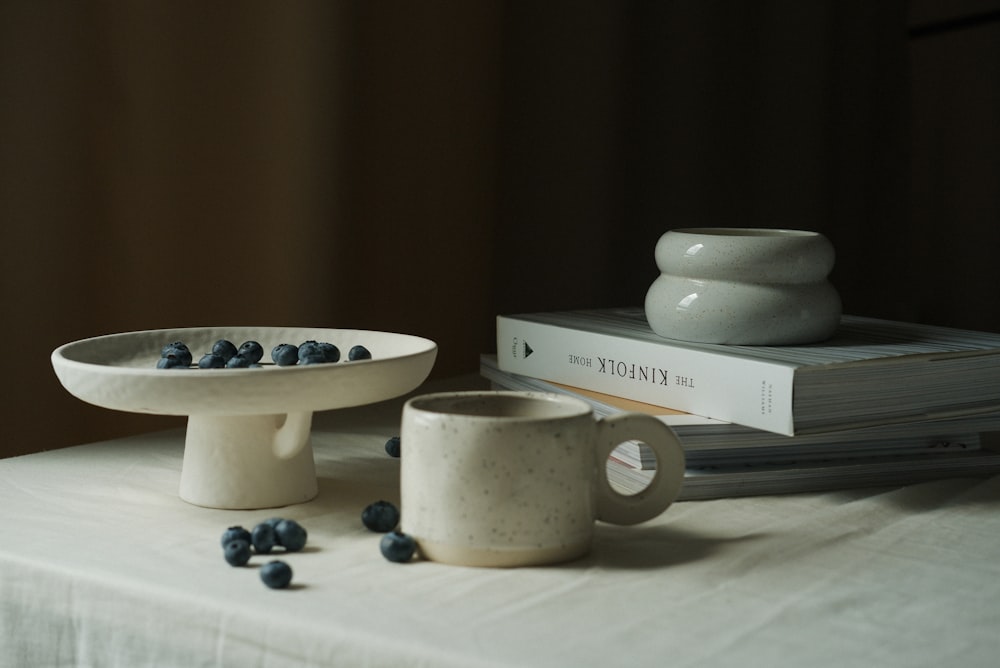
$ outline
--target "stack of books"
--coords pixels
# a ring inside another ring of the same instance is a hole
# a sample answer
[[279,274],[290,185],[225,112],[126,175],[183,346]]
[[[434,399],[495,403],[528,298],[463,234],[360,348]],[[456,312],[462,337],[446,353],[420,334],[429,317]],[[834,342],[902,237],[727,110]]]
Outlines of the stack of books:
[[[651,332],[641,307],[499,316],[497,320],[497,355],[482,355],[481,372],[497,389],[558,392],[577,396],[590,404],[599,416],[632,409],[656,415],[675,430],[685,450],[688,465],[681,499],[698,499],[903,484],[946,477],[1000,474],[1000,453],[991,449],[992,433],[1000,431],[1000,335],[844,315],[836,336],[819,344],[796,346],[733,346],[670,341]],[[608,462],[609,477],[621,492],[632,493],[646,486],[656,461],[642,443],[621,444]]]

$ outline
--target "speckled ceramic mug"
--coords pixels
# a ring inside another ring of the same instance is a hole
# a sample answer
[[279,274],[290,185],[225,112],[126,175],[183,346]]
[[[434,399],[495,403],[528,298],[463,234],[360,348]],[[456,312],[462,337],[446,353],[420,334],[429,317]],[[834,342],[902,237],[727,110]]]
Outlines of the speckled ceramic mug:
[[[403,408],[401,439],[401,529],[415,538],[422,558],[458,565],[507,567],[545,564],[573,560],[590,550],[595,519],[628,526],[658,516],[675,500],[684,478],[684,453],[671,428],[652,416],[628,412],[597,420],[586,402],[557,394],[521,392],[461,392],[422,395],[409,400]],[[606,463],[613,448],[630,439],[648,444],[657,456],[657,471],[648,487],[636,495],[623,495],[613,489],[607,480]]]

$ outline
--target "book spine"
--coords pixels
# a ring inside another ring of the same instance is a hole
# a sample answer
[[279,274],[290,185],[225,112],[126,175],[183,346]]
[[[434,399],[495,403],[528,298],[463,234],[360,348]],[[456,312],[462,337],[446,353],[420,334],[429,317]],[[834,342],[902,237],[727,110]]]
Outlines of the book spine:
[[633,339],[504,316],[497,316],[497,360],[501,370],[675,409],[785,435],[795,435],[792,408],[794,369],[786,365],[673,347],[666,340],[662,343]]

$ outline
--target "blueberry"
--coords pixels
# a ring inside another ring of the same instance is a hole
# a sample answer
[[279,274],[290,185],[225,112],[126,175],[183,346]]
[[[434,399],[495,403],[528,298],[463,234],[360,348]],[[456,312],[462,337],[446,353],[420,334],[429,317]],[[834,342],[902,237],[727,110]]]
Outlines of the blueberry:
[[325,357],[319,343],[314,340],[308,340],[303,342],[298,346],[297,353],[299,361],[302,362],[306,356],[317,355],[325,358]]
[[289,552],[296,552],[303,549],[307,540],[307,532],[296,520],[285,519],[278,522],[274,527],[275,532],[278,544],[285,548]]
[[254,527],[251,535],[254,549],[257,553],[264,554],[269,553],[274,547],[278,545],[277,536],[273,524],[261,523]]
[[249,368],[255,363],[241,354],[237,354],[229,359],[226,363],[226,368]]
[[177,356],[172,353],[164,357],[161,357],[157,362],[156,367],[160,369],[181,368],[188,368],[188,364],[184,364]]
[[237,348],[231,341],[224,339],[220,339],[213,344],[211,352],[222,357],[227,362],[238,353]]
[[166,356],[171,350],[184,347],[187,347],[183,341],[177,340],[164,345],[161,349],[161,356]]
[[326,356],[322,353],[310,353],[312,354],[301,356],[299,358],[299,364],[326,364]]
[[272,361],[279,366],[289,366],[297,364],[298,360],[298,347],[292,344],[282,343],[274,347],[271,352]]
[[243,527],[238,525],[230,527],[222,534],[221,541],[221,545],[224,546],[231,541],[236,540],[243,540],[248,543],[252,543],[251,533]]
[[[299,364],[326,364],[329,360],[328,353],[323,350],[323,345],[313,340],[303,341],[299,348]],[[336,358],[340,359],[340,352],[338,349]]]
[[273,560],[263,565],[260,570],[260,576],[265,585],[273,589],[280,589],[288,587],[292,578],[292,570],[288,564],[279,560]]
[[385,452],[391,456],[398,458],[401,454],[401,440],[400,436],[393,436],[388,439],[385,444]]
[[383,536],[380,542],[380,549],[384,557],[390,561],[400,563],[404,563],[410,561],[415,553],[416,547],[414,539],[409,535],[399,531],[393,530]]
[[[173,358],[180,363],[176,366],[190,366],[193,360],[193,357],[188,346],[181,341],[177,341],[168,344],[161,349],[161,359]],[[172,366],[166,368],[173,368]]]
[[383,533],[391,531],[397,526],[400,516],[399,510],[391,503],[383,500],[379,500],[367,506],[362,512],[361,519],[366,528],[372,531]]
[[251,556],[250,543],[242,539],[232,539],[224,545],[224,556],[226,561],[233,566],[243,566],[247,564]]
[[334,344],[327,342],[320,342],[317,346],[324,356],[328,363],[335,363],[339,361],[341,356],[339,348]]
[[264,352],[260,343],[251,340],[242,343],[238,350],[237,354],[248,359],[252,363],[257,363],[263,358]]
[[362,345],[355,345],[348,351],[348,360],[353,361],[371,359],[372,355],[368,349]]
[[161,352],[161,356],[166,356],[169,352],[177,350],[189,350],[188,346],[182,341],[178,340],[167,344],[162,347]]
[[207,353],[199,360],[198,365],[199,368],[207,369],[216,368],[224,368],[227,362],[225,358],[220,355],[213,353]]

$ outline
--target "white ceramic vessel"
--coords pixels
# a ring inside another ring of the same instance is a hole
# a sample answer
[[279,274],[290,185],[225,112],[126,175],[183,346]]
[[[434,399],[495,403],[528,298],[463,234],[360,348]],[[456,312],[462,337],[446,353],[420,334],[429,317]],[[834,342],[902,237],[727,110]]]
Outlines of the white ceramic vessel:
[[[101,336],[66,344],[53,351],[51,358],[55,373],[65,388],[80,400],[109,409],[141,413],[188,416],[179,493],[182,499],[200,506],[233,509],[272,508],[303,502],[316,496],[318,488],[309,436],[314,411],[362,405],[399,396],[416,388],[426,379],[436,358],[436,343],[416,336],[365,330],[276,327],[208,327],[134,332]],[[352,345],[363,344],[373,354],[370,360],[281,367],[266,363],[260,368],[232,369],[159,369],[155,366],[163,346],[177,340],[187,343],[196,360],[223,337],[239,344],[252,339],[263,344],[267,363],[270,349],[279,343],[298,344],[306,340],[327,341],[338,346],[344,356]]]
[[834,248],[825,236],[812,231],[754,228],[690,228],[667,231],[656,244],[655,259],[661,274],[650,286],[644,303],[647,319],[654,332],[666,338],[696,342],[742,345],[786,345],[818,342],[831,336],[838,325],[841,313],[841,299],[827,279],[835,260]]

